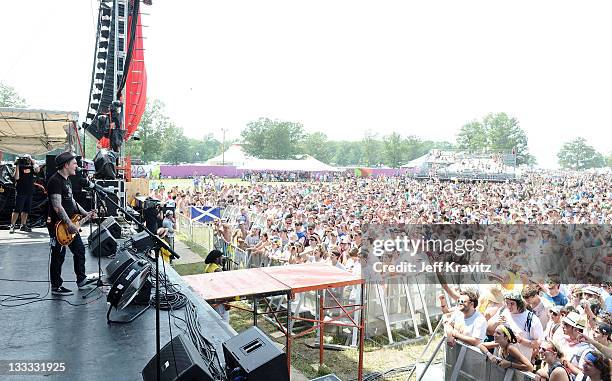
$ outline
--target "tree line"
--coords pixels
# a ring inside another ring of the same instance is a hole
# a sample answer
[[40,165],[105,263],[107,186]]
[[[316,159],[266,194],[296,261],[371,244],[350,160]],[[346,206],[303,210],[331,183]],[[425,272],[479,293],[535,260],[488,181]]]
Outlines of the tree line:
[[[535,158],[529,153],[527,133],[520,127],[518,120],[504,113],[489,113],[479,120],[470,121],[460,127],[455,141],[435,141],[424,139],[414,134],[401,134],[397,131],[387,135],[380,135],[373,130],[367,130],[359,140],[332,140],[323,132],[307,133],[300,122],[278,120],[263,118],[249,122],[241,132],[241,142],[246,153],[254,157],[266,159],[290,159],[306,154],[326,163],[339,166],[386,166],[396,168],[427,153],[432,149],[456,149],[474,152],[515,152],[518,164],[535,164]],[[186,137],[182,128],[176,125],[166,113],[164,104],[159,100],[149,100],[134,138],[124,143],[125,153],[142,162],[192,163],[205,161],[219,154],[232,144],[232,139],[224,142],[217,140],[212,133],[203,134],[201,138]],[[587,143],[586,139],[579,137],[563,144],[557,155],[558,163],[563,168],[579,170],[608,166],[612,168],[612,152],[606,157]],[[27,103],[14,88],[0,82],[0,107],[27,107]],[[96,154],[96,140],[82,135],[85,140],[86,157],[91,158]],[[10,160],[14,155],[4,155],[5,160]]]

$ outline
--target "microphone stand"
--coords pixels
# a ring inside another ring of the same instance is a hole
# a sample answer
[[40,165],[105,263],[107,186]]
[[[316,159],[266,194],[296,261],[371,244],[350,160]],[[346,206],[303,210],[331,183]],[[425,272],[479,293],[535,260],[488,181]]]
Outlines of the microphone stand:
[[[109,202],[124,214],[124,216],[128,218],[149,235],[155,243],[164,248],[170,252],[170,259],[181,258],[167,243],[152,232],[142,223],[128,212],[111,198],[106,196],[106,192],[94,188],[94,191],[103,199]],[[156,275],[155,278],[156,292],[155,290],[156,300],[156,364],[157,376],[156,380],[161,381],[161,369],[160,354],[161,350],[160,343],[160,297],[159,288],[160,284],[159,277],[159,250],[155,250]]]
[[[95,287],[82,296],[83,299],[85,299],[94,291],[101,288],[105,285],[102,280],[101,257],[102,257],[101,248],[101,236],[102,232],[101,227],[101,219],[102,214],[106,214],[108,212],[102,202],[106,199],[106,194],[99,192],[103,194],[98,194],[99,198],[100,199],[94,198],[95,208],[99,213],[97,217],[97,233],[98,231],[97,240],[98,274],[98,278]],[[104,210],[104,212],[101,211]]]

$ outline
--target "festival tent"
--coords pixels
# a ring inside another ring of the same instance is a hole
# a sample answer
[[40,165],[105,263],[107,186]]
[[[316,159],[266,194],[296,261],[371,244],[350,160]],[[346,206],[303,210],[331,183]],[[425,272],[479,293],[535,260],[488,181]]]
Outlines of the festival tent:
[[59,148],[65,148],[70,136],[76,136],[76,125],[78,118],[78,112],[55,111],[17,108],[0,108],[0,151],[8,152],[19,155],[24,154],[38,155],[47,153]]
[[401,166],[401,168],[422,168],[428,161],[430,154],[426,154],[409,162]]
[[316,159],[309,155],[302,155],[301,159],[289,160],[255,159],[250,160],[238,168],[239,170],[250,171],[291,171],[314,172],[334,172],[341,171],[341,169],[326,164]]
[[210,159],[205,162],[205,164],[210,166],[215,165],[229,165],[240,166],[246,163],[247,161],[252,160],[243,150],[241,144],[232,144],[224,153]]

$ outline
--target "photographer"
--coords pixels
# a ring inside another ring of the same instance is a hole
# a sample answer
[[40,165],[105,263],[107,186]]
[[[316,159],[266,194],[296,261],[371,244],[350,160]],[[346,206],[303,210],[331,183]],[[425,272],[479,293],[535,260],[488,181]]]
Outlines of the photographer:
[[27,224],[27,220],[31,207],[32,199],[34,191],[34,182],[35,178],[34,173],[38,171],[38,167],[30,156],[26,154],[22,157],[18,158],[15,163],[16,167],[13,175],[16,185],[16,197],[15,206],[11,218],[10,234],[14,233],[18,215],[21,214],[21,225],[20,230],[26,232],[31,232],[31,228]]
[[174,214],[172,210],[168,210],[165,212],[165,216],[162,222],[162,226],[167,232],[165,236],[165,240],[172,249],[174,249],[174,235],[175,221]]

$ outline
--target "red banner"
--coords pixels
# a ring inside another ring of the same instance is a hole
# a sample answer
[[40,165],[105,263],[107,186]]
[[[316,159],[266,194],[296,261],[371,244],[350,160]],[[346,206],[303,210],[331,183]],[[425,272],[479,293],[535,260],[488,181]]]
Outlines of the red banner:
[[[136,27],[136,31],[130,65],[127,74],[126,84],[123,93],[123,103],[124,121],[125,123],[124,128],[126,132],[124,136],[124,141],[130,138],[137,129],[146,106],[146,98],[147,78],[144,57],[141,18],[139,13]],[[109,147],[109,139],[104,137],[99,142],[99,146],[105,148]],[[128,47],[130,41],[131,15],[128,21]]]

